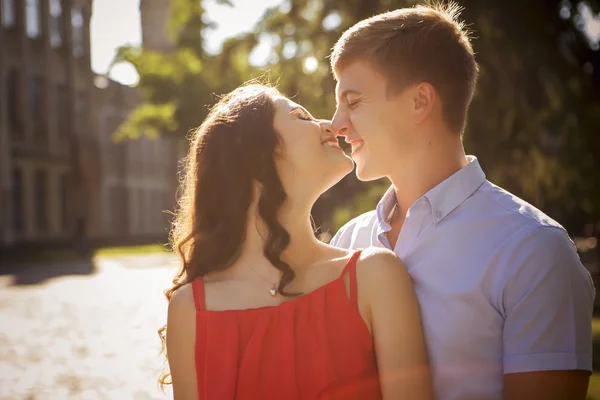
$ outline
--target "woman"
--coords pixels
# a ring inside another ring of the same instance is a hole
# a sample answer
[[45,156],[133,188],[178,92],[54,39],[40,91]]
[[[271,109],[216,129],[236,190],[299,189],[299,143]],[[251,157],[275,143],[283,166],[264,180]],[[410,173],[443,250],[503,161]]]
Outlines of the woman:
[[171,375],[175,399],[372,399],[430,399],[431,392],[419,311],[410,279],[401,261],[391,252],[373,248],[353,253],[324,244],[315,238],[310,219],[310,211],[317,198],[353,170],[353,163],[340,148],[328,121],[315,119],[303,108],[268,87],[251,83],[236,90],[221,99],[192,137],[180,206],[172,235],[173,246],[182,260],[182,267],[166,294],[169,301],[167,324],[160,332],[167,351],[170,371],[159,378],[163,385]]

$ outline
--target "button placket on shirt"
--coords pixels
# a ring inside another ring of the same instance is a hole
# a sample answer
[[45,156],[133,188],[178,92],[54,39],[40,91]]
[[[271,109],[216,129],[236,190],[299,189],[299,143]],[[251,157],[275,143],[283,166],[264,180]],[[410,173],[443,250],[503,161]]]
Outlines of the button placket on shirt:
[[382,247],[391,250],[393,250],[386,235],[387,231],[380,231],[382,232],[378,234],[378,240],[375,244],[376,247]]

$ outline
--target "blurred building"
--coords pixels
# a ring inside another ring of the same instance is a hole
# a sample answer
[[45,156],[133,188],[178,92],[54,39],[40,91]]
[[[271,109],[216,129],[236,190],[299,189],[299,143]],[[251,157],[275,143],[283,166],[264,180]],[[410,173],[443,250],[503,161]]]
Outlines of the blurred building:
[[[83,237],[103,242],[139,241],[166,237],[168,217],[161,211],[173,209],[175,199],[177,162],[182,154],[181,144],[165,139],[151,140],[142,136],[139,140],[117,143],[112,140],[114,131],[140,101],[135,89],[96,76],[91,70],[89,26],[93,0],[0,0],[0,249],[29,244],[50,245],[70,243]],[[169,2],[161,1],[151,6],[162,5],[162,23],[155,11],[150,19],[143,20],[144,30],[153,32],[142,36],[153,38],[164,46],[164,20]],[[154,22],[162,24],[160,32],[149,24]],[[142,17],[144,5],[147,1],[141,1]]]
[[83,172],[79,167],[80,153],[86,145],[92,144],[85,137],[89,128],[88,104],[92,80],[90,57],[89,22],[91,14],[91,0],[20,0],[0,0],[2,8],[0,36],[0,75],[2,92],[0,98],[0,244],[7,245],[24,242],[45,242],[63,239],[72,234],[74,222],[83,218],[87,212],[84,201],[73,201],[74,196],[87,196],[86,190],[74,185]]
[[179,150],[180,142],[167,138],[149,138],[142,134],[140,138],[133,140],[115,140],[114,132],[127,118],[132,110],[139,104],[140,100],[137,90],[99,76],[95,79],[96,87],[94,91],[93,114],[101,150],[102,177],[99,195],[99,209],[97,215],[101,216],[96,227],[96,235],[109,239],[129,238],[134,239],[154,238],[167,234],[170,217],[165,211],[173,210],[177,185],[176,176],[177,163],[182,154]]

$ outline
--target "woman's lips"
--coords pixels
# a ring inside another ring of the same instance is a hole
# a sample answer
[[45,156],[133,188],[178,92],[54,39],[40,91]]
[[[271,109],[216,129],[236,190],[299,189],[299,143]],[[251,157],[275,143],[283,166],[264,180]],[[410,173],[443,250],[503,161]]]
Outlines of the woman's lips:
[[342,150],[336,138],[331,138],[322,142],[322,144],[328,147],[336,148],[337,149]]

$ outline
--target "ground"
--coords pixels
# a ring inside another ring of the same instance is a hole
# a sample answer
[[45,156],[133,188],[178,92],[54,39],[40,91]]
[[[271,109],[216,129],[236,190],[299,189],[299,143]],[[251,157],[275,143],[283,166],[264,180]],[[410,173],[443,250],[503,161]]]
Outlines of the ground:
[[156,380],[164,364],[159,356],[160,342],[156,331],[166,319],[166,301],[161,291],[170,284],[176,265],[169,254],[155,254],[111,258],[105,257],[95,261],[72,261],[55,266],[21,267],[18,271],[6,272],[0,275],[0,400],[86,399],[172,399],[172,391],[166,390],[164,394],[158,389]]
[[[172,399],[172,393],[168,386],[164,394],[158,389],[156,381],[164,363],[159,355],[160,344],[156,331],[165,322],[167,304],[161,291],[169,285],[178,265],[169,253],[125,255],[108,253],[92,261],[63,261],[30,267],[22,266],[0,270],[0,400],[57,400]],[[600,319],[595,319],[593,325],[595,354],[594,369],[598,372],[592,376],[588,399],[600,400]]]

